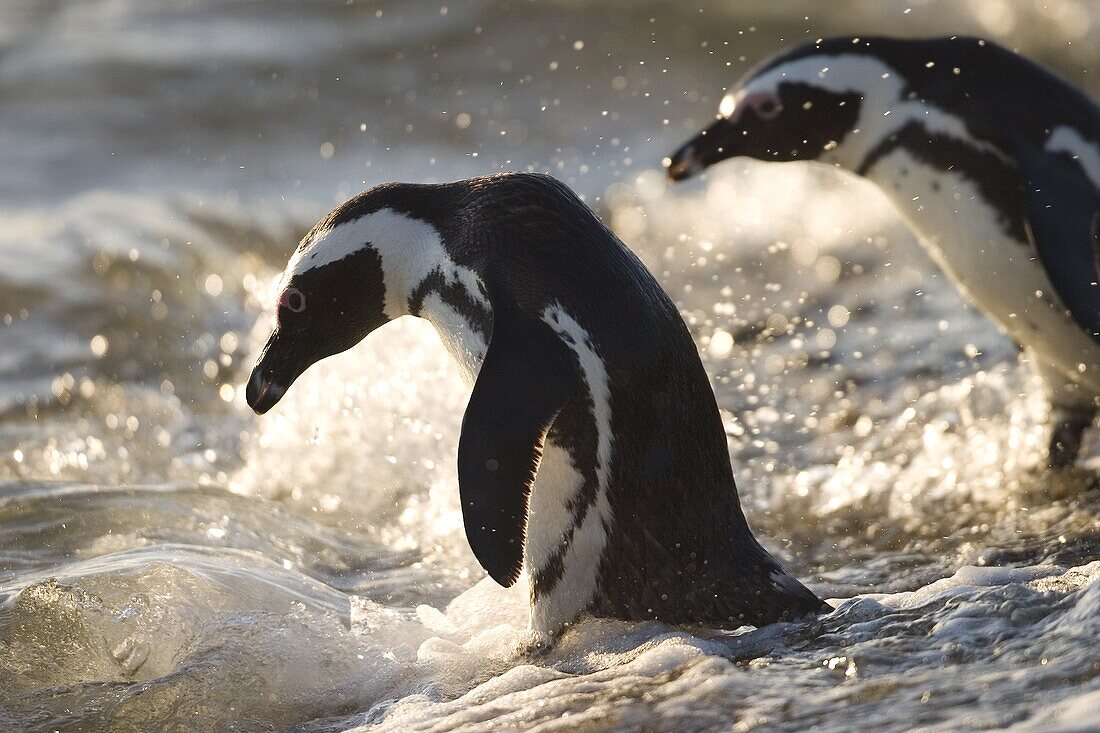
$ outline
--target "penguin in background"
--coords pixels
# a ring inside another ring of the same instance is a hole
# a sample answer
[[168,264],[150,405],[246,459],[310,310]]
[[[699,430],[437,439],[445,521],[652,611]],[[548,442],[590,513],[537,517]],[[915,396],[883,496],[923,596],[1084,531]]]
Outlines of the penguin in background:
[[346,350],[392,319],[409,315],[428,319],[473,385],[459,440],[458,480],[465,531],[475,557],[496,582],[510,587],[525,570],[530,588],[532,630],[548,641],[581,614],[729,628],[787,620],[830,609],[781,566],[754,538],[740,506],[719,411],[695,345],[677,309],[645,267],[566,186],[544,174],[505,174],[438,185],[392,184],[372,188],[335,209],[305,237],[288,263],[278,299],[277,323],[247,384],[246,401],[259,415],[272,408],[306,369],[318,360]]
[[1100,107],[1088,96],[1039,65],[990,41],[961,37],[909,40],[880,37],[825,39],[797,46],[762,62],[733,87],[722,100],[717,120],[665,160],[671,180],[682,181],[729,157],[742,156],[765,161],[814,161],[843,168],[876,183],[918,235],[929,253],[971,300],[1017,342],[1042,380],[1050,401],[1052,432],[1047,463],[1053,468],[1073,465],[1085,429],[1092,425],[1100,398]]

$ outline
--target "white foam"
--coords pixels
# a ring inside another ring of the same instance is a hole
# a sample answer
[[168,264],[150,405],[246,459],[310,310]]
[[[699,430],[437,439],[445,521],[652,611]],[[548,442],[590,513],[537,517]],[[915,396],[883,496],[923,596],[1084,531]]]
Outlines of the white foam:
[[1065,569],[1056,566],[1006,567],[989,567],[965,566],[960,568],[951,576],[931,583],[915,591],[889,594],[867,594],[862,597],[870,599],[892,609],[912,609],[935,603],[942,603],[954,597],[974,594],[974,589],[1028,583],[1043,578],[1066,573]]
[[1032,717],[1005,729],[1010,733],[1089,733],[1096,730],[1097,722],[1100,718],[1100,690],[1093,690],[1064,699],[1036,711]]

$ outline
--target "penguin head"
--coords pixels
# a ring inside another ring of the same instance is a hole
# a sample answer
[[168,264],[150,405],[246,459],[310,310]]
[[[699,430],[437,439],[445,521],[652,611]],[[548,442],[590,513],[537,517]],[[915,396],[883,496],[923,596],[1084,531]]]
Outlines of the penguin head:
[[424,255],[424,244],[433,238],[437,243],[440,235],[434,227],[416,216],[426,187],[410,184],[389,184],[366,191],[333,210],[304,237],[286,267],[278,293],[274,328],[251,375],[246,388],[246,401],[260,415],[272,408],[304,371],[319,360],[351,348],[380,326],[408,312],[408,294],[413,285],[408,276]]
[[674,181],[691,178],[717,162],[738,156],[768,161],[820,160],[841,163],[844,142],[854,135],[873,132],[859,129],[865,118],[862,111],[879,96],[892,93],[895,83],[890,77],[881,78],[882,62],[869,63],[867,46],[853,44],[853,39],[833,39],[800,46],[766,60],[734,86],[722,100],[717,120],[684,145],[665,161],[669,178]]

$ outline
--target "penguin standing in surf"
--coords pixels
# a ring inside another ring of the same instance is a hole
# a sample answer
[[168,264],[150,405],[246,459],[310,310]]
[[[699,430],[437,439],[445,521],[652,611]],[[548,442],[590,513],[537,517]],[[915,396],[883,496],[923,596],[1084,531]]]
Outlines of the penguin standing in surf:
[[525,569],[530,583],[532,630],[552,637],[584,611],[607,617],[731,627],[768,624],[829,608],[781,567],[753,537],[740,507],[717,403],[692,340],[674,305],[643,265],[566,186],[546,175],[506,174],[440,185],[391,184],[370,189],[337,208],[308,233],[289,262],[278,301],[277,322],[246,387],[247,403],[261,415],[275,405],[298,376],[316,361],[350,348],[384,323],[403,315],[425,317],[474,384],[458,444],[459,490],[466,534],[477,560],[498,583],[509,587]]
[[671,179],[683,180],[728,157],[745,156],[767,161],[813,160],[845,168],[876,183],[920,236],[932,257],[988,316],[995,320],[1025,351],[1047,388],[1052,410],[1051,467],[1073,464],[1084,432],[1095,416],[1100,392],[1100,291],[1097,253],[1100,224],[1100,108],[1087,96],[1040,66],[989,41],[958,37],[912,41],[876,37],[831,39],[801,45],[764,61],[723,98],[718,119],[666,161]]

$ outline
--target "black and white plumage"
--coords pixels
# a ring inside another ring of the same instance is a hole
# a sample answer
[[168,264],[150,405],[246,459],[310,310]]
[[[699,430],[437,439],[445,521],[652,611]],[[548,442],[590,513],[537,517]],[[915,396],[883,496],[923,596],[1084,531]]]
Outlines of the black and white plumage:
[[305,237],[287,267],[275,328],[247,385],[247,402],[260,414],[271,408],[296,378],[317,360],[347,349],[391,319],[408,314],[428,319],[474,384],[458,445],[460,497],[467,536],[476,558],[497,582],[510,586],[525,568],[531,588],[533,630],[552,635],[585,611],[601,616],[723,626],[760,625],[828,608],[782,568],[755,540],[740,508],[717,404],[692,340],[675,307],[643,265],[568,188],[548,175],[505,174],[440,185],[391,184],[370,189],[337,208]]
[[1092,422],[1100,392],[1100,292],[1097,256],[1100,222],[1100,107],[1083,93],[1035,63],[990,42],[960,37],[920,40],[873,37],[829,39],[799,46],[765,61],[737,84],[722,101],[718,120],[675,153],[667,162],[670,178],[682,180],[725,158],[745,156],[767,161],[812,160],[842,167],[876,182],[921,237],[931,255],[970,297],[1023,347],[1048,388],[1054,426],[1050,457],[1052,466],[1073,462],[1083,430]]

